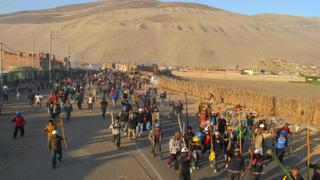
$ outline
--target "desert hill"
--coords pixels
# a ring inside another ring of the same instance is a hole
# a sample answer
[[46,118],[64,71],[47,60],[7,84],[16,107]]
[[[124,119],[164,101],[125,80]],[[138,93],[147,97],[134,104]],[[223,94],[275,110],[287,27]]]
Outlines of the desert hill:
[[47,50],[49,45],[49,31],[59,31],[59,39],[54,40],[54,52],[59,55],[66,55],[68,46],[72,46],[72,52],[77,61],[88,61],[100,63],[114,61],[127,61],[131,59],[139,63],[159,63],[184,65],[229,67],[238,64],[242,66],[248,66],[260,58],[281,58],[306,63],[320,64],[320,23],[318,18],[310,18],[263,14],[252,16],[247,16],[197,4],[185,3],[166,3],[153,0],[105,0],[91,3],[67,6],[44,10],[19,12],[0,16],[0,40],[15,49],[26,50],[31,50],[33,32],[35,36],[37,50]]

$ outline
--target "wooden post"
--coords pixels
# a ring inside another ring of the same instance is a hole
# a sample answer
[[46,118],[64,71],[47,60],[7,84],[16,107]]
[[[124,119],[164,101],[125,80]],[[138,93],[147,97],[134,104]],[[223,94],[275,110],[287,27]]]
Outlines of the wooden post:
[[178,112],[177,116],[178,118],[178,122],[181,134],[182,134],[182,138],[184,145],[185,147],[186,145],[184,138],[184,134],[181,124],[180,118],[180,114]]
[[252,151],[250,155],[250,159],[249,168],[251,171],[252,167],[252,161],[255,149],[255,129],[253,124],[252,129],[252,136],[251,147],[251,151]]
[[307,131],[307,180],[310,180],[310,167],[309,169],[310,163],[310,129],[308,126]]
[[185,91],[185,99],[186,103],[185,101],[186,105],[186,126],[189,127],[189,123],[188,114],[188,105],[187,94]]
[[61,124],[62,134],[64,144],[66,148],[67,149],[68,149],[68,145],[66,141],[66,138],[64,128],[64,124],[63,120],[61,120]]
[[112,123],[113,124],[114,123],[114,119],[113,112],[110,112]]
[[241,121],[240,108],[238,111],[238,121],[239,125],[238,123],[239,127],[239,141],[240,153],[242,153],[242,134]]

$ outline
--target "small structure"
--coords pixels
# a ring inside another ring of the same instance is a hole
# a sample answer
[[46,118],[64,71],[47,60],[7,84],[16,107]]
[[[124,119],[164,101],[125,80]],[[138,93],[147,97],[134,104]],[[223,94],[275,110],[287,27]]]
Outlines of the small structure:
[[249,69],[243,69],[245,70],[241,70],[241,74],[246,75],[254,75],[254,71]]

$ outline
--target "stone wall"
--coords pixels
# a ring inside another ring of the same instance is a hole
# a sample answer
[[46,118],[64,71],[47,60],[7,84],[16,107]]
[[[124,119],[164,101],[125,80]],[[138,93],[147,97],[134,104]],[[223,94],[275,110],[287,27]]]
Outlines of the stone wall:
[[320,101],[315,99],[311,100],[307,100],[295,99],[283,97],[278,97],[267,94],[255,92],[236,89],[226,88],[217,87],[209,84],[202,84],[200,83],[187,81],[170,79],[166,78],[160,78],[158,85],[162,88],[175,91],[182,92],[186,92],[190,95],[195,96],[200,98],[204,97],[208,97],[211,92],[215,97],[221,97],[226,104],[234,104],[232,105],[240,104],[246,107],[251,107],[257,110],[261,115],[270,116],[275,116],[287,120],[295,120],[295,121],[312,125],[318,125],[320,122]]

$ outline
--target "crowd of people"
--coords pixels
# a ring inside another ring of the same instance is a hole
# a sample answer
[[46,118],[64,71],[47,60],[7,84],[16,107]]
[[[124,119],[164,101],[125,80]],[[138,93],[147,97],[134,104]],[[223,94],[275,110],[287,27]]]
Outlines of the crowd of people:
[[[63,129],[64,123],[63,119],[70,122],[74,109],[72,104],[77,104],[77,110],[82,112],[85,101],[90,112],[94,112],[94,106],[99,106],[102,118],[106,120],[110,117],[106,115],[109,111],[111,121],[110,126],[114,148],[120,148],[122,139],[126,137],[128,141],[134,143],[145,140],[145,136],[150,142],[150,151],[153,156],[163,160],[166,151],[163,147],[165,142],[162,124],[164,120],[169,119],[171,123],[177,121],[178,129],[170,138],[168,144],[168,158],[166,162],[167,166],[179,171],[179,179],[187,180],[191,178],[191,174],[200,169],[200,162],[207,160],[212,172],[216,173],[225,168],[228,172],[228,180],[238,180],[242,177],[247,176],[254,180],[261,179],[264,167],[274,160],[281,167],[285,162],[284,158],[289,148],[291,131],[288,123],[281,127],[274,127],[269,122],[262,120],[257,120],[257,112],[251,110],[247,112],[240,105],[224,110],[215,107],[212,95],[209,102],[201,102],[196,117],[196,123],[187,121],[182,118],[187,109],[182,100],[174,101],[168,98],[166,91],[160,91],[154,86],[149,85],[147,80],[136,74],[129,74],[112,71],[92,72],[67,76],[67,75],[56,78],[52,85],[51,93],[46,104],[49,116],[48,125],[41,130],[48,136],[48,147],[52,155],[52,169],[57,168],[57,160],[62,163],[62,144],[67,145],[67,139],[64,135]],[[24,126],[26,122],[19,110],[11,121],[15,123],[14,138],[16,138],[19,131],[24,136]],[[34,94],[32,88],[28,92],[28,101],[31,106],[42,107],[43,96],[38,92]],[[300,176],[298,167],[292,166],[290,172],[283,169],[284,179],[290,179],[299,180],[304,179]],[[314,170],[313,180],[320,179],[320,160],[315,164],[308,163],[307,165]],[[8,100],[7,94],[8,88],[2,87],[3,101]],[[21,93],[18,88],[16,92],[16,100],[21,101]],[[60,117],[62,113],[66,114],[64,118]],[[61,132],[58,131],[61,126]]]

